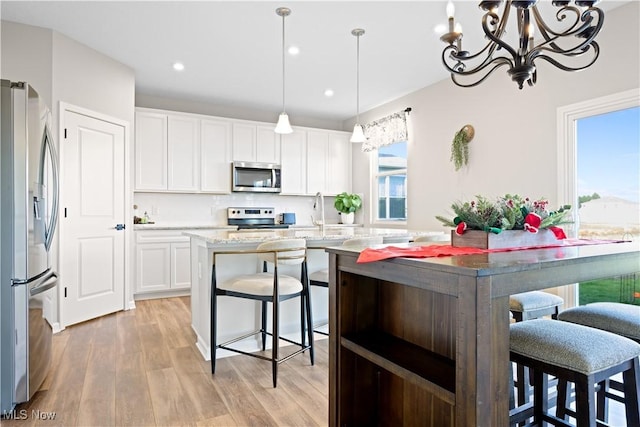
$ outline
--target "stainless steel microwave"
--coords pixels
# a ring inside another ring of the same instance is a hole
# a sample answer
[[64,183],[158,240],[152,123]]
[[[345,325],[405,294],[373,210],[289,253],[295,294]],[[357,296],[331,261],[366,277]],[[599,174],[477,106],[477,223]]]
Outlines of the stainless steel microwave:
[[237,192],[262,192],[277,193],[281,192],[281,166],[276,164],[267,163],[247,162],[237,161],[232,163],[232,191]]

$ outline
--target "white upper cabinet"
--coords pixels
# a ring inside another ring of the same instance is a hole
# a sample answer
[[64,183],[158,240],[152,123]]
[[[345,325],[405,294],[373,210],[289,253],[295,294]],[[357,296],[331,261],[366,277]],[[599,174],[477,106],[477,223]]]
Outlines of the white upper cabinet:
[[281,138],[281,183],[282,189],[281,194],[292,195],[303,195],[307,194],[306,188],[307,170],[307,132],[303,130],[294,129],[292,134],[283,134]]
[[215,120],[203,119],[201,122],[200,134],[201,138],[200,148],[201,152],[201,191],[206,192],[225,193],[229,193],[231,189],[231,176],[232,142],[231,138],[232,128],[231,122],[227,120]]
[[136,115],[135,166],[135,189],[143,191],[197,191],[199,187],[199,133],[198,120],[187,116],[162,114],[158,113],[137,111]]
[[351,192],[351,151],[352,147],[350,141],[350,134],[342,132],[329,132],[328,138],[327,163],[327,186],[326,190],[327,194],[338,194],[344,191]]
[[327,195],[335,195],[344,191],[351,192],[351,147],[348,133],[332,131],[314,130],[308,130],[307,135],[307,194],[314,194],[319,191]]
[[351,192],[351,146],[348,133],[343,132],[314,129],[294,128],[294,133],[281,136],[282,194],[293,195],[314,195],[319,191],[327,195],[335,195],[344,191]]
[[230,193],[231,189],[232,133],[232,121],[223,119],[207,119],[197,115],[177,114],[170,112],[138,110],[136,114],[135,145],[135,190],[140,191],[153,191]]
[[256,148],[256,161],[259,162],[279,164],[281,163],[281,152],[280,135],[275,133],[273,126],[268,126],[258,125],[256,128],[257,133]]
[[272,126],[260,125],[253,123],[243,123],[237,122],[233,124],[233,161],[240,161],[271,163],[280,164],[280,142],[279,135],[275,133]]
[[135,119],[135,188],[138,190],[167,190],[168,178],[167,172],[168,168],[167,161],[167,115],[163,114],[136,112]]
[[314,194],[320,191],[327,194],[327,188],[328,132],[324,131],[307,131],[307,189],[308,194]]
[[256,142],[257,138],[256,131],[256,125],[241,123],[233,123],[233,161],[257,161]]
[[191,117],[170,115],[168,119],[168,190],[179,191],[195,191],[199,190],[200,184],[200,137],[199,120]]

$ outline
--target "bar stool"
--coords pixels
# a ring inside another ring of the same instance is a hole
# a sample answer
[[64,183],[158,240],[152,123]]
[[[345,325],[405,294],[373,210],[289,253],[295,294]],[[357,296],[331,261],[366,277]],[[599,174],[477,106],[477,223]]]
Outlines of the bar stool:
[[[343,241],[342,246],[370,246],[383,243],[383,236],[372,236],[370,237],[364,237],[348,239]],[[311,286],[316,286],[328,288],[329,274],[328,269],[322,269],[309,274],[309,282]],[[328,336],[328,333],[317,329],[328,324],[326,322],[315,325],[313,331],[322,335]]]
[[[601,302],[580,306],[565,310],[558,315],[559,320],[565,321],[607,331],[633,340],[640,343],[640,306],[611,302]],[[609,392],[609,387],[620,392],[624,386],[618,381],[610,379],[605,381],[598,391],[597,418],[605,422],[608,420],[608,402],[606,398],[621,401],[620,396]],[[566,383],[559,384],[565,394]]]
[[[512,426],[533,416],[533,423],[539,425],[544,421],[557,426],[569,426],[568,422],[558,416],[564,413],[573,414],[579,427],[596,427],[596,419],[595,385],[618,373],[622,373],[624,398],[627,425],[640,425],[640,405],[638,393],[640,386],[640,368],[638,360],[640,353],[640,345],[630,339],[608,332],[573,323],[544,319],[537,319],[526,322],[519,322],[510,325],[510,349],[511,361],[524,365],[533,370],[534,382],[534,397],[533,406],[525,405],[510,411],[510,422]],[[568,381],[576,384],[576,412],[564,407],[564,400],[558,399],[558,415],[554,416],[548,413],[548,389],[543,383],[543,374],[553,375],[561,381]]]
[[[311,308],[306,259],[306,241],[302,239],[283,239],[263,242],[254,250],[223,251],[214,253],[213,260],[211,303],[211,370],[215,375],[216,359],[216,350],[219,348],[270,361],[272,366],[273,388],[277,386],[278,365],[296,355],[309,351],[311,365],[314,365],[314,348],[311,328],[312,328]],[[217,345],[217,333],[218,319],[217,300],[219,296],[242,298],[261,302],[261,328]],[[300,297],[300,321],[301,343],[279,336],[279,323],[280,301]],[[263,272],[254,274],[246,274],[219,281],[216,275],[224,257],[238,257],[247,255],[257,256],[263,266]],[[265,351],[267,334],[272,337],[271,357],[246,352],[229,345],[258,334],[262,336],[262,350]],[[279,347],[280,339],[300,347],[295,351],[282,358],[279,354]],[[279,273],[279,266],[300,266],[300,277],[298,278]],[[267,302],[272,302],[272,327],[270,333],[267,329]],[[307,346],[305,333],[308,333],[309,344]],[[272,264],[273,268],[269,273],[267,266]]]
[[[550,316],[554,319],[557,317],[560,309],[565,302],[561,297],[542,291],[531,291],[522,293],[511,295],[509,299],[510,311],[515,321],[519,322]],[[514,384],[517,390],[517,401],[518,405],[522,405],[530,400],[530,393],[529,388],[531,380],[526,368],[521,365],[517,365],[517,380]]]

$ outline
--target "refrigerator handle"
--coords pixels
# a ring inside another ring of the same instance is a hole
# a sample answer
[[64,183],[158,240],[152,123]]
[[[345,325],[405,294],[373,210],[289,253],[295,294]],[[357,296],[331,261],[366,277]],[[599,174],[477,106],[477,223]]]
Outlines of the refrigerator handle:
[[46,277],[42,278],[42,282],[30,289],[30,296],[32,297],[39,294],[44,292],[56,286],[58,281],[58,277],[55,272],[51,271]]
[[58,216],[58,201],[59,195],[58,172],[58,159],[54,143],[48,125],[45,123],[42,141],[40,161],[40,184],[44,183],[44,173],[47,149],[51,158],[52,167],[53,191],[52,211],[49,223],[45,228],[45,247],[48,252],[50,249],[57,224]]

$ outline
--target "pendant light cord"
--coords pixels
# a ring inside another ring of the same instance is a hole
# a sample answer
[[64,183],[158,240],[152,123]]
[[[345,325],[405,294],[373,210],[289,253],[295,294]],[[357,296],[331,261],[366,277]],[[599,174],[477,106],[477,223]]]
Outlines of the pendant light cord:
[[359,46],[360,34],[358,34],[357,37],[357,86],[356,84],[357,90],[357,114],[356,123],[360,125],[359,116],[359,65],[360,61],[359,56],[360,56],[359,49],[360,51]]
[[285,18],[286,14],[283,14],[282,17],[282,74],[283,78],[282,91],[283,106],[282,111],[284,114],[285,110],[285,83],[286,79],[285,72]]

